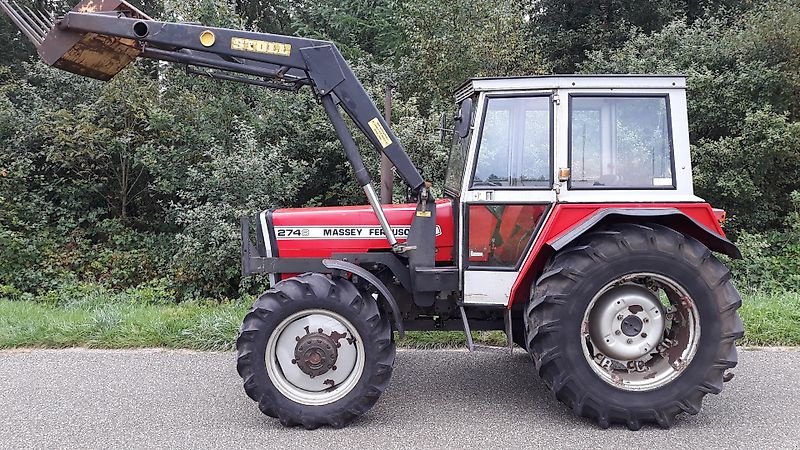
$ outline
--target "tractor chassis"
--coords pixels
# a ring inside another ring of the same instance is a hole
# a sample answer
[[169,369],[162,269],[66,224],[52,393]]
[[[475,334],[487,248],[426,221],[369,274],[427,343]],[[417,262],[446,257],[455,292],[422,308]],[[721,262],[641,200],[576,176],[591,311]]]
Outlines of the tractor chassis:
[[[455,302],[457,315],[438,315],[433,305],[413,305],[412,285],[425,286],[425,292],[458,292],[458,270],[454,267],[417,268],[413,273],[399,255],[390,252],[336,253],[330,258],[286,258],[265,256],[257,245],[252,242],[250,220],[243,216],[240,220],[242,241],[241,252],[242,276],[267,273],[274,274],[324,273],[354,279],[365,289],[379,293],[384,307],[391,313],[393,325],[402,338],[406,330],[422,331],[443,330],[466,332],[469,347],[473,348],[469,331],[502,330],[510,331],[510,310],[503,306],[489,305],[478,308],[471,306],[470,310],[483,310],[476,320],[468,321],[463,303]],[[373,274],[383,268],[388,269],[397,283],[384,282]],[[402,312],[410,307],[423,313],[414,315]],[[451,298],[443,298],[443,302],[452,302]]]

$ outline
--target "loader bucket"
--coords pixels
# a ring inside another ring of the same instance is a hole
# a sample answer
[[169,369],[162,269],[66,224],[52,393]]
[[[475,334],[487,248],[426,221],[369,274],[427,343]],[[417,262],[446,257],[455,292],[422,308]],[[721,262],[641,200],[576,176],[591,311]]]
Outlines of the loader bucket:
[[[6,14],[17,27],[35,46],[40,56],[48,65],[77,74],[105,81],[110,79],[140,55],[141,50],[137,42],[133,40],[102,35],[64,30],[59,27],[59,20],[51,13],[20,6],[15,0],[0,0],[0,11]],[[117,12],[128,17],[150,20],[148,16],[123,0],[82,0],[71,11],[88,13]]]

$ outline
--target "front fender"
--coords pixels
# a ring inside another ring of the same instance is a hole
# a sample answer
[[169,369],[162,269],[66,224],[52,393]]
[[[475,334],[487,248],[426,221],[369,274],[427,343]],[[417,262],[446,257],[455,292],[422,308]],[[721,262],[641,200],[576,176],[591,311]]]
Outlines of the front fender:
[[357,276],[369,283],[379,292],[387,304],[392,314],[399,336],[403,337],[405,332],[399,307],[396,300],[385,285],[376,277],[371,273],[362,267],[346,261],[331,259],[325,259],[321,261],[325,267],[331,270],[337,270],[346,272]]

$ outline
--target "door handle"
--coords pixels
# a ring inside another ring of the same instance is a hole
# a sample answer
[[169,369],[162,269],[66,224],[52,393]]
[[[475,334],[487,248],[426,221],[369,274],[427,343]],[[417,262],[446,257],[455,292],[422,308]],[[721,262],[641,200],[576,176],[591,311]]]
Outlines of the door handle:
[[472,195],[472,199],[475,201],[492,201],[494,197],[494,191],[473,191]]

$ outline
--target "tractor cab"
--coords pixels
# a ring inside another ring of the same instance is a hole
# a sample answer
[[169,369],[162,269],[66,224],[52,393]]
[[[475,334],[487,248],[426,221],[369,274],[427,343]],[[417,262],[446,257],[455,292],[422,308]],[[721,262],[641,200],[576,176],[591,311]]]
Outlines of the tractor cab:
[[[463,300],[465,304],[508,304],[521,270],[533,244],[545,245],[535,238],[556,204],[628,203],[639,206],[644,202],[702,202],[693,194],[686,111],[685,78],[681,76],[590,76],[570,75],[503,78],[481,78],[468,80],[454,93],[458,108],[444,187],[445,194],[458,204],[457,235],[462,237],[457,263],[463,272]],[[567,226],[554,223],[555,228]]]

